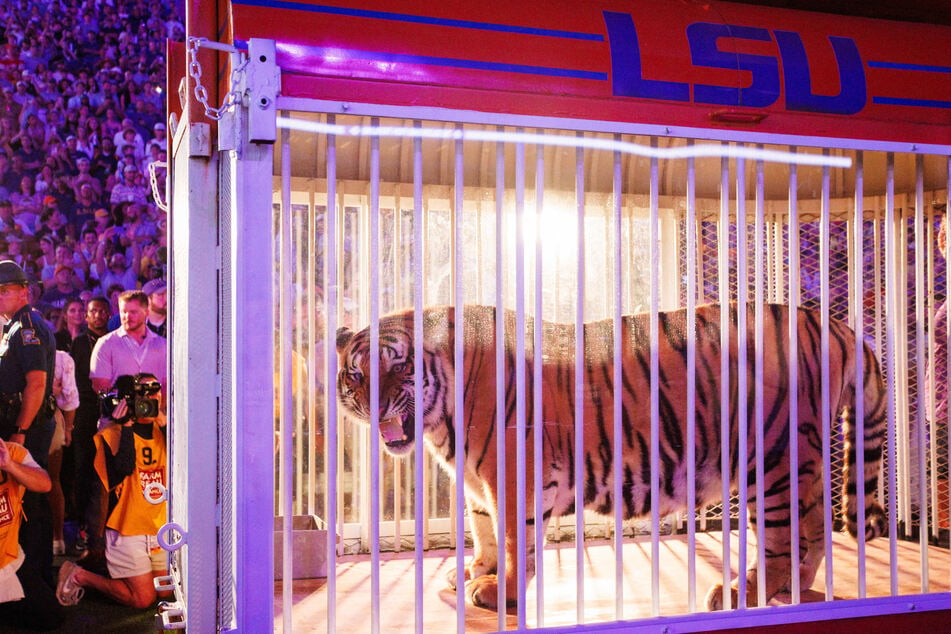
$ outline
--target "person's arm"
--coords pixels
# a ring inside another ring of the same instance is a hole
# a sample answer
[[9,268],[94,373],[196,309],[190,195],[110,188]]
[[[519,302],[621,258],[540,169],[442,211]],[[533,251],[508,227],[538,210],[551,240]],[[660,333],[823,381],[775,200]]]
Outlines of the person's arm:
[[[131,419],[122,425],[119,445],[114,455],[104,440],[100,439],[104,453],[106,473],[110,491],[135,471],[136,459],[134,441],[134,435]],[[124,400],[118,403],[112,415],[114,424],[117,418],[121,419],[129,410]]]
[[22,444],[26,432],[39,412],[42,406],[46,388],[46,380],[47,372],[42,370],[31,370],[26,373],[26,386],[22,393],[21,408],[16,420],[18,432],[11,435],[10,440]]
[[47,472],[36,464],[25,464],[14,461],[5,442],[0,439],[0,470],[9,474],[29,491],[45,493],[51,490],[51,480]]

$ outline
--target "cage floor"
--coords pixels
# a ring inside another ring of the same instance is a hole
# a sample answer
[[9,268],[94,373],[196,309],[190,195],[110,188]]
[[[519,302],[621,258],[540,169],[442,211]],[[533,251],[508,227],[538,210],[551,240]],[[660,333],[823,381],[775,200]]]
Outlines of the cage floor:
[[[415,632],[414,553],[381,553],[380,578],[380,632]],[[362,634],[369,631],[371,608],[371,564],[368,555],[342,557],[338,562],[336,580],[336,632]],[[576,558],[573,543],[546,545],[544,564],[544,626],[570,625],[577,623]],[[615,549],[609,541],[589,541],[584,548],[584,622],[590,624],[615,620]],[[456,595],[445,586],[445,574],[455,566],[455,550],[426,551],[423,562],[423,618],[425,631],[454,631],[456,619]],[[917,542],[897,541],[899,595],[950,590],[951,551],[933,546],[927,548],[929,588],[922,588],[922,550]],[[623,547],[623,619],[651,617],[651,541],[647,536],[625,540]],[[660,538],[659,592],[661,616],[688,613],[687,566],[688,547],[685,535],[673,535]],[[294,632],[327,632],[328,595],[326,579],[295,580],[292,585],[292,626]],[[857,544],[848,535],[833,534],[833,594],[836,599],[857,598]],[[697,605],[701,606],[707,589],[722,578],[720,563],[722,555],[721,532],[696,534]],[[889,539],[882,537],[866,545],[866,597],[890,596]],[[465,632],[489,632],[498,630],[497,613],[467,605]],[[825,600],[825,563],[811,588],[801,592],[802,603]],[[527,627],[536,627],[536,582],[532,581],[527,590]],[[277,582],[275,593],[275,632],[283,631],[282,584]],[[738,537],[734,530],[731,546],[734,574],[738,555]],[[511,609],[505,627],[515,630],[517,618]],[[771,604],[790,603],[789,595],[777,595]],[[755,556],[755,543],[751,537],[748,549],[750,556]]]

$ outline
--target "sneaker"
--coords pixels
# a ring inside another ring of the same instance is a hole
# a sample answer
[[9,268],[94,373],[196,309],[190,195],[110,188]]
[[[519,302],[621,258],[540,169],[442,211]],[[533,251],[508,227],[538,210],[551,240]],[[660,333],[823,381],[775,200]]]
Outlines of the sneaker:
[[64,540],[53,540],[53,544],[52,547],[54,555],[65,555],[66,549]]
[[67,560],[62,565],[59,572],[56,594],[59,603],[64,606],[72,606],[77,604],[84,594],[84,588],[75,582],[75,576],[80,568],[74,563]]

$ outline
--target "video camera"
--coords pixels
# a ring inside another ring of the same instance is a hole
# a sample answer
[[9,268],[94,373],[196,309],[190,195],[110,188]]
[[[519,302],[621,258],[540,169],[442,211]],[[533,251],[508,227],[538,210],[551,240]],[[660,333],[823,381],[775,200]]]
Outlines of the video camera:
[[151,418],[158,416],[159,412],[159,399],[153,397],[161,391],[161,384],[154,375],[146,373],[132,375],[119,375],[110,391],[99,395],[102,415],[107,418],[111,417],[116,406],[123,400],[127,403],[128,410],[126,414],[118,423],[123,423],[130,419]]

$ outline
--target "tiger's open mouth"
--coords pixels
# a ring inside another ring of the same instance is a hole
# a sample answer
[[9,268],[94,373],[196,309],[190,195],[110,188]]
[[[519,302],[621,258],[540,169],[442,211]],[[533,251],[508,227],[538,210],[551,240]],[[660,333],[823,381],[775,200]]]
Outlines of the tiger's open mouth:
[[395,454],[402,454],[412,449],[415,430],[415,423],[414,418],[410,413],[402,417],[393,417],[380,421],[379,430],[386,447],[389,452]]

